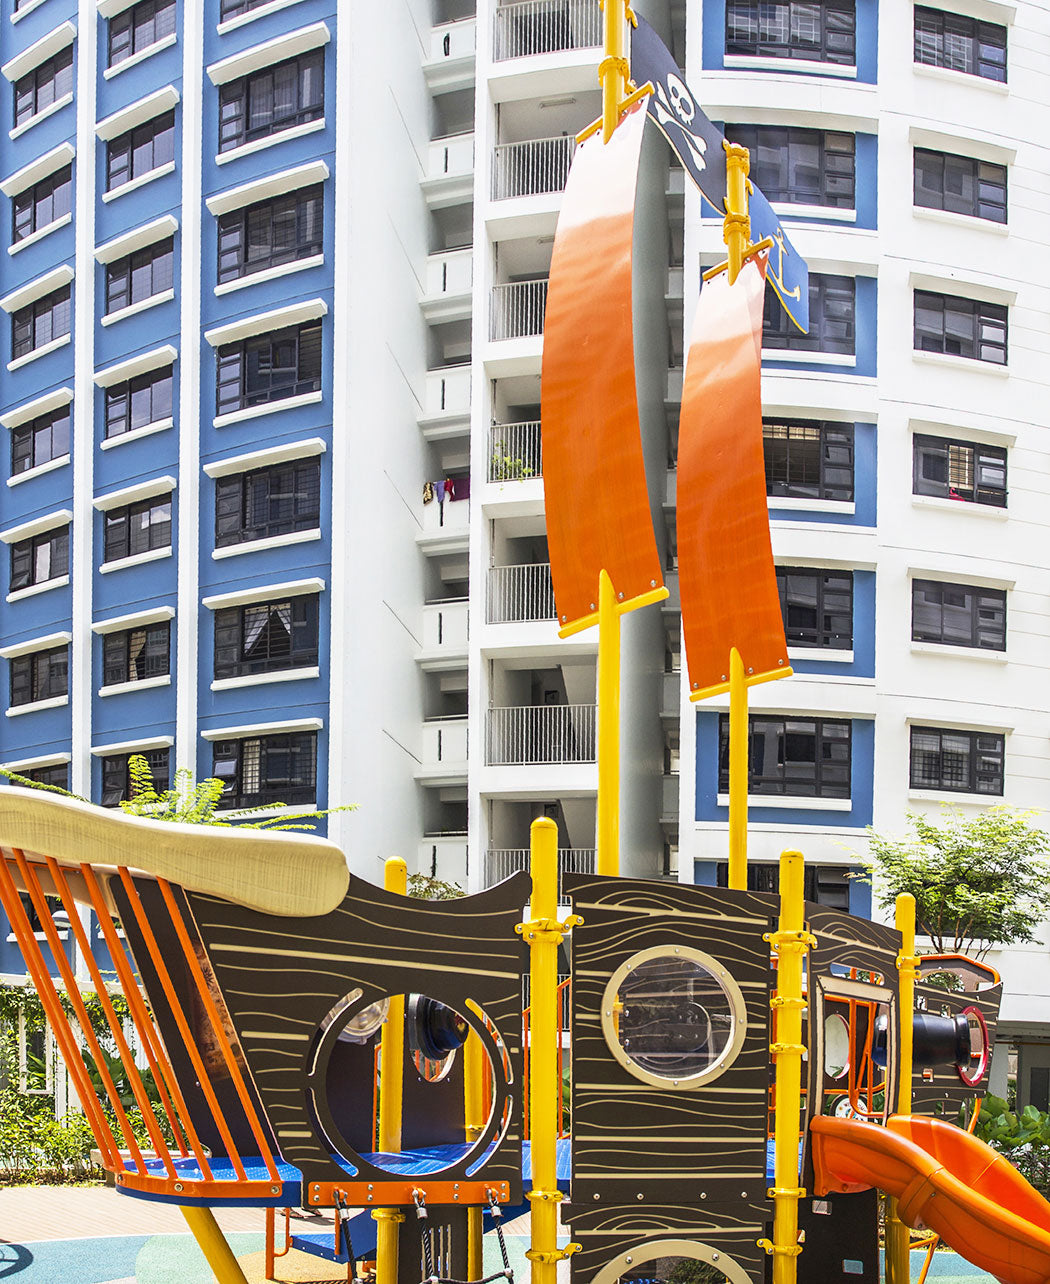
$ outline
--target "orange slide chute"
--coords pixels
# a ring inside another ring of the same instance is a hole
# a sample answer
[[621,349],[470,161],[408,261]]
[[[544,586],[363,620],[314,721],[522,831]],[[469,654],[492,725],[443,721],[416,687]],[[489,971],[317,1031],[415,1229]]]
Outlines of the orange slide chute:
[[1003,1156],[964,1130],[932,1117],[892,1116],[885,1128],[861,1121],[820,1116],[810,1122],[815,1196],[877,1188],[897,1198],[900,1218],[910,1226],[927,1226],[971,1263],[995,1276],[1003,1284],[1048,1284],[1050,1280],[1050,1205]]

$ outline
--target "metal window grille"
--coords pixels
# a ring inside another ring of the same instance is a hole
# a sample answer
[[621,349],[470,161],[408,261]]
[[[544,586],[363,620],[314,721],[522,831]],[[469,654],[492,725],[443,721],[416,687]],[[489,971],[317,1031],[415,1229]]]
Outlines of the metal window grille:
[[912,726],[910,738],[910,782],[912,788],[1002,796],[1004,789],[1004,738],[1003,734]]
[[914,438],[914,459],[913,490],[915,494],[935,496],[963,502],[973,502],[1004,508],[1007,503],[1007,452],[1005,448],[919,435]]
[[914,346],[916,350],[953,355],[1003,365],[1007,365],[1008,349],[1008,310],[1006,306],[985,301],[916,290],[914,294]]
[[763,444],[767,495],[851,503],[854,498],[854,425],[830,422],[763,420]]

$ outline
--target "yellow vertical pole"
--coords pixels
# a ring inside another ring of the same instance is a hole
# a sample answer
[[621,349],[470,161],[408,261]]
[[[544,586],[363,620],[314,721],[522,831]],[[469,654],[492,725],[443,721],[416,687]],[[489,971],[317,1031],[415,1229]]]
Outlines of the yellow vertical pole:
[[181,1206],[182,1213],[219,1284],[247,1284],[246,1277],[216,1221],[212,1208],[196,1206]]
[[620,718],[620,684],[621,656],[620,617],[611,578],[603,568],[599,578],[598,694],[597,873],[613,877],[619,874]]
[[726,141],[724,145],[726,153],[727,191],[726,200],[726,216],[724,222],[724,239],[727,249],[729,285],[734,284],[743,264],[743,257],[749,245],[750,237],[749,203],[748,196],[749,151],[746,147]]
[[[381,1032],[379,1102],[379,1150],[386,1153],[400,1153],[401,1137],[404,1060],[404,995],[390,997],[388,1013]],[[397,1209],[379,1208],[373,1210],[372,1215],[377,1224],[376,1267],[376,1284],[396,1284],[398,1271],[398,1224],[405,1219]],[[400,858],[394,857],[385,861],[384,890],[404,895],[407,891],[407,864]]]
[[770,1049],[776,1063],[776,1097],[774,1131],[774,1177],[773,1284],[793,1284],[797,1277],[798,1233],[800,1103],[802,1060],[805,1049],[802,1043],[802,1011],[805,1004],[802,988],[803,958],[809,946],[804,924],[804,860],[798,851],[783,851],[780,860],[780,913],[778,929],[773,938],[778,954],[776,996],[771,1002],[776,1014],[776,1040]]
[[607,143],[618,123],[621,104],[626,96],[629,74],[625,38],[626,0],[601,0],[604,16],[604,57],[599,68],[603,97],[602,123],[603,127],[603,141]]
[[[915,952],[916,907],[914,897],[906,893],[898,896],[895,905],[895,925],[902,937],[900,954],[897,960],[899,978],[900,1042],[898,1058],[897,1114],[910,1115],[912,1104],[914,987],[917,971]],[[896,1200],[887,1196],[886,1222],[885,1277],[888,1284],[910,1284],[910,1231],[900,1220]]]
[[[475,1031],[471,1030],[463,1049],[464,1105],[464,1124],[465,1140],[472,1144],[482,1135],[485,1126],[483,1080],[487,1062],[481,1040]],[[476,1204],[467,1209],[467,1280],[476,1280],[482,1277],[483,1239],[483,1209]],[[476,1005],[468,1000],[468,1005],[474,1013],[478,1012]]]
[[557,922],[557,826],[550,818],[538,818],[531,825],[531,861],[532,895],[530,919],[524,930],[530,945],[530,988],[529,1105],[532,1187],[528,1195],[531,1205],[531,1249],[529,1253],[532,1284],[556,1284],[557,1210],[559,1200],[556,1166],[556,1146],[558,1099],[561,1090],[557,1069],[557,952],[561,934]]
[[728,886],[736,890],[747,890],[747,844],[749,752],[748,695],[742,659],[737,649],[732,647],[730,657],[729,766],[729,853]]

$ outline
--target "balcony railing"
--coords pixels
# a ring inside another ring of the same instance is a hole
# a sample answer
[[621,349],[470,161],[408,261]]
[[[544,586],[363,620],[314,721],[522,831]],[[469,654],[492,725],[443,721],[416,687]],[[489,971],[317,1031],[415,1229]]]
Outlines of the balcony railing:
[[564,190],[575,145],[575,139],[571,137],[556,137],[495,146],[492,182],[492,199],[496,201],[510,198],[560,192]]
[[540,279],[497,285],[493,287],[490,323],[490,340],[497,341],[538,335],[542,334],[548,287],[548,279]]
[[[491,887],[520,871],[528,872],[530,868],[530,852],[528,848],[512,848],[508,849],[491,849],[485,853],[484,874],[484,887]],[[558,889],[560,895],[562,887],[562,876],[567,873],[594,874],[596,869],[596,849],[580,849],[558,848]]]
[[520,0],[500,6],[495,13],[493,57],[495,61],[575,49],[594,48],[602,44],[602,17],[598,5],[592,0]]
[[550,564],[544,563],[495,567],[490,568],[488,582],[487,623],[494,624],[514,622],[556,620],[556,614]]
[[501,482],[525,480],[542,477],[542,442],[540,421],[526,421],[517,423],[493,424],[490,429],[490,442],[488,480],[492,482]]
[[596,705],[548,705],[492,708],[488,712],[488,727],[486,761],[489,765],[592,763],[596,761]]

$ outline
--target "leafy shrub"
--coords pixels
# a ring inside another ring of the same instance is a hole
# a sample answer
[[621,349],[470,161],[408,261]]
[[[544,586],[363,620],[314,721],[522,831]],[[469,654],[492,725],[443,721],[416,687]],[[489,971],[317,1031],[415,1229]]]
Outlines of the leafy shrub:
[[1050,1114],[1042,1112],[1029,1104],[1020,1112],[1010,1110],[1006,1101],[989,1093],[984,1099],[975,1134],[1008,1159],[1032,1185],[1045,1194],[1050,1194]]

